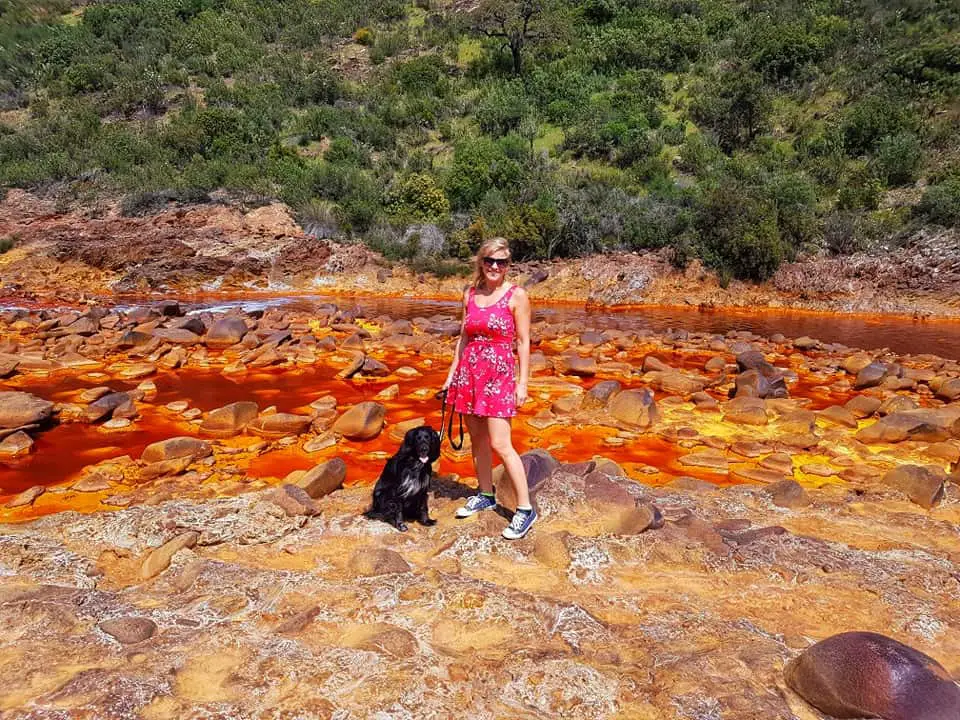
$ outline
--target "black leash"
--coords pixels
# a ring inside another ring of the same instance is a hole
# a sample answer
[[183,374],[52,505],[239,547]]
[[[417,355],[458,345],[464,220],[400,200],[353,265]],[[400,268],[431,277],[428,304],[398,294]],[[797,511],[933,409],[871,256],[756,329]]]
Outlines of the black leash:
[[[463,418],[462,414],[455,412],[451,405],[449,418],[446,417],[447,411],[447,407],[448,389],[444,388],[435,394],[435,398],[440,399],[442,403],[440,442],[442,443],[445,434],[448,438],[453,449],[458,451],[462,449],[464,441]],[[457,414],[459,421],[459,443],[455,442],[453,438],[453,426],[454,414]]]

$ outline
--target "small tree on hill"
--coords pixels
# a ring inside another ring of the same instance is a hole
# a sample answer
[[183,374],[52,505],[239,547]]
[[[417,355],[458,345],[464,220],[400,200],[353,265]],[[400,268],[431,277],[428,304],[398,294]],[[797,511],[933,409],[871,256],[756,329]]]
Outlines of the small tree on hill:
[[474,29],[485,36],[502,39],[504,46],[511,52],[514,75],[519,75],[522,70],[522,57],[524,49],[528,44],[547,39],[551,34],[546,21],[551,0],[482,0],[475,14]]

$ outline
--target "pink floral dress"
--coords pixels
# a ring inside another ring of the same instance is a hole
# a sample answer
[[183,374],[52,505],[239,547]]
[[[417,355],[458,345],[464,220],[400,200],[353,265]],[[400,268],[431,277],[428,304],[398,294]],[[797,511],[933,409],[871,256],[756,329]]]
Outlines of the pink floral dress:
[[515,335],[515,321],[508,303],[516,286],[511,286],[499,300],[489,307],[479,307],[474,300],[475,290],[470,288],[466,307],[464,329],[466,336],[466,343],[450,386],[454,409],[459,413],[488,417],[513,417],[516,413],[515,382],[515,363],[513,351],[513,343]]

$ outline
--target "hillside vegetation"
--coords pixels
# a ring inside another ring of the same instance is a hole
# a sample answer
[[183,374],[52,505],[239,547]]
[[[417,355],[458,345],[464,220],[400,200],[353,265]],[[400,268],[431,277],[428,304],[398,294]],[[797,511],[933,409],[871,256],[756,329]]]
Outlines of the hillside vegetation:
[[678,265],[698,256],[724,276],[763,280],[800,252],[845,253],[899,241],[922,224],[960,224],[960,13],[954,0],[581,0],[484,0],[472,2],[377,0],[147,0],[74,6],[57,0],[0,0],[0,185],[30,188],[94,205],[98,198],[124,194],[124,213],[141,213],[175,200],[204,201],[218,188],[249,204],[277,197],[294,207],[303,226],[325,237],[361,238],[391,258],[466,258],[487,234],[505,234],[515,242],[515,254],[527,258],[579,255],[607,250],[671,247]]

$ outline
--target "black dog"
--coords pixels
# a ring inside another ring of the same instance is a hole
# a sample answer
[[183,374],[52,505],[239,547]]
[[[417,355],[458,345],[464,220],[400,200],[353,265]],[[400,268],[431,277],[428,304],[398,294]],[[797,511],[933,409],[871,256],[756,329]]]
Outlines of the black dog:
[[427,502],[428,489],[431,476],[431,464],[440,457],[440,437],[437,431],[428,426],[421,426],[407,431],[400,449],[387,462],[374,488],[372,506],[367,513],[367,517],[383,519],[401,531],[408,530],[404,518],[416,518],[422,525],[431,526],[437,522],[429,518]]

